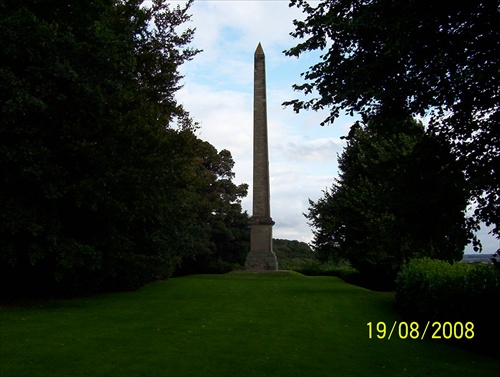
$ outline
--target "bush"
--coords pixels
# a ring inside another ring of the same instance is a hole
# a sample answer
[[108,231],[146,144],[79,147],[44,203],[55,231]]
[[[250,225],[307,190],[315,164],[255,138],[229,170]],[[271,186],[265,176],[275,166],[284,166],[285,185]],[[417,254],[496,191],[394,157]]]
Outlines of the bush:
[[[331,264],[323,263],[315,259],[308,260],[303,260],[299,263],[295,263],[291,265],[287,268],[308,276],[326,276],[333,275],[333,267]],[[281,264],[280,264],[280,269],[285,267]]]
[[448,322],[473,322],[475,330],[475,346],[487,347],[500,337],[499,328],[495,321],[496,313],[492,306],[500,296],[500,271],[493,266],[484,264],[474,265],[462,263],[456,263],[452,265],[443,261],[425,258],[413,260],[404,267],[399,274],[396,281],[396,303],[399,311],[406,320],[425,322],[429,321]]

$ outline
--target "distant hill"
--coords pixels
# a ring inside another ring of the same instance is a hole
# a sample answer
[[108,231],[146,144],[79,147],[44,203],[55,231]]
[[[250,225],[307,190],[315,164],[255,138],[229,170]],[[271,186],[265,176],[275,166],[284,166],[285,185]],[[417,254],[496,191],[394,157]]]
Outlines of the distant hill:
[[[275,253],[279,262],[286,264],[292,263],[292,264],[308,262],[315,260],[315,254],[314,252],[307,243],[295,240],[279,239],[273,239],[273,250]],[[468,263],[485,263],[492,264],[493,254],[481,254],[478,253],[474,254],[465,254],[461,262]]]
[[277,239],[273,239],[273,250],[279,259],[280,256],[286,258],[314,258],[315,254],[307,243],[295,240]]
[[[475,253],[477,254],[465,254],[462,260],[462,262],[467,263],[487,263],[491,264],[492,263],[491,259],[493,258],[493,254],[479,254]],[[498,256],[497,259],[498,261]]]

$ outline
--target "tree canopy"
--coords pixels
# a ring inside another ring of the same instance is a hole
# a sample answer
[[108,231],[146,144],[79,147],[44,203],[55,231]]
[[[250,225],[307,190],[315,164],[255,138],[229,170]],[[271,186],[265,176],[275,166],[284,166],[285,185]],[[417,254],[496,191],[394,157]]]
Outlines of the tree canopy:
[[339,160],[340,176],[316,203],[311,201],[307,217],[314,230],[313,246],[321,261],[346,259],[363,274],[382,285],[392,285],[401,266],[412,258],[425,256],[452,262],[462,259],[464,247],[472,236],[466,227],[465,214],[467,203],[467,194],[464,176],[448,148],[430,135],[425,134],[423,125],[409,119],[405,125],[399,125],[400,133],[382,133],[373,122],[365,127],[359,125],[353,128],[347,139],[347,145]]
[[145,6],[139,1],[92,0],[20,1],[7,0],[0,3],[0,32],[2,43],[0,54],[0,243],[0,290],[2,294],[76,293],[107,289],[133,289],[147,282],[168,277],[186,261],[218,247],[212,245],[215,231],[209,227],[218,219],[233,231],[243,229],[238,239],[245,237],[239,198],[247,194],[245,187],[233,185],[231,169],[234,163],[228,151],[219,151],[194,136],[195,125],[187,112],[175,99],[182,77],[177,68],[199,52],[189,47],[195,30],[183,26],[189,19],[188,11],[191,1],[184,6],[171,7],[166,1],[156,0]]
[[494,0],[475,0],[460,2],[445,0],[436,1],[426,0],[324,0],[312,6],[303,0],[291,0],[290,6],[301,8],[306,16],[303,21],[294,20],[295,28],[291,35],[302,40],[296,46],[285,51],[285,55],[298,57],[307,51],[322,50],[320,61],[303,74],[304,83],[293,86],[297,90],[314,96],[308,100],[292,100],[285,103],[297,110],[330,108],[330,114],[322,124],[327,124],[339,116],[341,110],[362,115],[365,120],[376,117],[406,119],[413,116],[430,116],[430,126],[435,133],[452,144],[454,154],[462,164],[469,184],[471,200],[476,204],[476,220],[495,225],[493,231],[497,238],[500,234],[499,178],[500,162],[500,139],[498,129],[500,114],[499,98],[500,76],[499,66],[500,22],[498,2]]
[[314,259],[315,255],[307,243],[295,240],[279,239],[273,239],[273,251],[277,255],[279,262],[281,259],[304,258]]

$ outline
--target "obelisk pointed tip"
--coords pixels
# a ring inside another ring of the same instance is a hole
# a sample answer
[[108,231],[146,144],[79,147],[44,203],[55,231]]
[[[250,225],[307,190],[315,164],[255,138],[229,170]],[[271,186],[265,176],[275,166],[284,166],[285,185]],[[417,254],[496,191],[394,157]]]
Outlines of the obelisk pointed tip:
[[263,56],[264,52],[262,48],[260,41],[255,51],[255,54],[262,54]]

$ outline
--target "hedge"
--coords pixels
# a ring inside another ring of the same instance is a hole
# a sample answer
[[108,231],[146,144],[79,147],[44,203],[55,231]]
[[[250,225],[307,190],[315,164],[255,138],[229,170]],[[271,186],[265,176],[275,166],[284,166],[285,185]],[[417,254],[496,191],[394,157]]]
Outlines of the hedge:
[[493,265],[457,263],[452,265],[445,261],[423,258],[413,260],[403,267],[396,280],[396,304],[399,311],[405,320],[409,321],[428,322],[473,322],[475,330],[475,345],[488,347],[498,341],[500,334],[497,318],[498,317],[497,304],[500,297],[500,270]]

